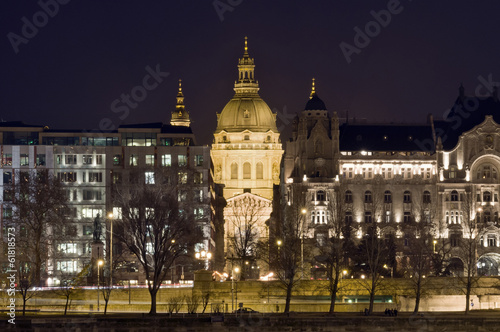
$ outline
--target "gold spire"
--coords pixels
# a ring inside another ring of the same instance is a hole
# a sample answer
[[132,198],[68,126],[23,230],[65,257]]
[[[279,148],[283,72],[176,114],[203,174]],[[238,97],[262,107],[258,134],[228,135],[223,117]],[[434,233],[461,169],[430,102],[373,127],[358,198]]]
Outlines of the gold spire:
[[184,102],[184,96],[182,90],[182,81],[180,78],[179,81],[178,92],[176,97],[177,101],[176,105],[176,109],[172,114],[172,118],[170,124],[176,126],[190,126],[189,111],[188,113],[185,109]]
[[244,51],[244,55],[248,56],[248,39],[246,35],[245,38],[245,42]]
[[312,88],[310,96],[310,99],[312,99],[312,97],[316,94],[315,89],[315,78],[312,78]]

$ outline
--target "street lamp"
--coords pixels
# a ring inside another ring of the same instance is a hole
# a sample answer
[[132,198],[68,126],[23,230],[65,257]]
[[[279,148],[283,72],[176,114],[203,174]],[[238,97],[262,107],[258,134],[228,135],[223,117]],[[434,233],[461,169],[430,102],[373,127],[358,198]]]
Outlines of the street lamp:
[[[231,280],[232,281],[231,286],[232,304],[232,311],[234,311],[234,289],[235,273],[238,273],[240,268],[236,267],[233,269]],[[236,303],[237,301],[237,287],[236,289]]]
[[[393,267],[391,267],[390,270],[390,275],[392,279],[393,277]],[[384,264],[383,266],[384,268],[389,270],[389,268],[387,264]]]
[[208,270],[209,266],[209,262],[213,254],[207,251],[203,250],[200,252],[196,252],[195,254],[195,258],[199,260],[204,260],[205,262],[205,264],[204,269]]
[[99,295],[100,274],[100,265],[101,267],[104,263],[104,261],[100,259],[97,262],[97,310],[99,313],[100,309],[100,304],[99,300],[100,294]]
[[109,286],[112,287],[112,279],[113,261],[112,257],[113,253],[113,213],[110,212],[108,215],[108,218],[110,222],[110,243],[109,254],[110,252],[109,259],[109,275],[110,279]]
[[436,253],[436,248],[437,240],[433,240],[433,252]]
[[308,211],[304,208],[302,208],[301,211],[301,221],[302,219],[301,226],[301,279],[303,279],[304,275],[304,231],[305,215],[307,212]]

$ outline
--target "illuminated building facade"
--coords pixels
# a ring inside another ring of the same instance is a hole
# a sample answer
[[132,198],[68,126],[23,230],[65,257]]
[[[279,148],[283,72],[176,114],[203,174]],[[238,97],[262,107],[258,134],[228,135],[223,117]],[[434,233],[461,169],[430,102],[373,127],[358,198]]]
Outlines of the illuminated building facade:
[[[99,215],[102,228],[102,241],[107,244],[109,233],[109,213],[113,213],[113,219],[119,219],[121,214],[118,208],[112,205],[111,186],[128,180],[128,172],[135,169],[144,169],[144,181],[153,181],[155,168],[170,167],[178,169],[178,199],[185,211],[191,215],[203,233],[203,241],[194,248],[195,252],[213,251],[215,246],[210,199],[210,156],[209,147],[196,145],[195,137],[190,127],[189,115],[184,106],[184,99],[180,83],[176,109],[172,112],[170,124],[157,123],[120,126],[118,130],[102,133],[91,133],[79,131],[55,130],[40,126],[29,126],[19,122],[7,123],[0,123],[0,146],[2,154],[1,164],[3,175],[0,179],[0,199],[2,207],[2,226],[12,221],[14,207],[5,195],[11,183],[17,181],[22,172],[35,172],[40,169],[47,169],[64,183],[69,200],[64,242],[55,244],[54,253],[45,265],[47,273],[44,277],[48,285],[57,284],[62,272],[69,275],[79,273],[90,262],[93,237],[93,221]],[[124,279],[144,283],[143,273],[137,273],[140,264],[131,263],[119,271]],[[192,270],[200,268],[186,263],[182,267],[179,261],[172,274],[176,283],[184,277],[192,280]],[[115,258],[122,252],[117,240],[113,243]]]
[[[446,240],[436,241],[438,246],[443,245],[451,258],[448,273],[458,275],[464,272],[463,260],[458,249],[464,236],[462,221],[466,197],[470,197],[473,207],[469,212],[476,223],[478,273],[485,275],[499,275],[500,234],[498,226],[498,209],[500,153],[499,141],[500,121],[500,104],[495,90],[492,96],[466,98],[461,87],[460,95],[447,120],[435,120],[430,115],[426,124],[419,125],[399,124],[371,124],[346,121],[340,125],[335,111],[331,117],[324,104],[315,93],[314,81],[312,92],[304,110],[294,120],[292,137],[287,144],[285,152],[283,193],[285,201],[294,202],[292,195],[304,195],[304,237],[311,248],[319,248],[324,245],[331,234],[332,200],[339,194],[344,205],[343,218],[350,231],[349,235],[355,242],[362,238],[370,225],[377,224],[379,237],[385,238],[394,237],[398,247],[396,269],[402,267],[401,263],[414,240],[416,223],[425,222],[432,224],[433,238]],[[463,118],[463,108],[470,104],[475,105],[474,112],[467,113],[467,119]],[[314,276],[315,271],[309,267],[319,265],[311,259],[306,270]]]
[[228,202],[224,215],[225,223],[224,250],[226,259],[237,258],[244,260],[252,258],[255,253],[253,249],[235,248],[234,241],[238,234],[253,226],[240,225],[240,221],[233,218],[233,207],[239,205],[236,201],[243,198],[252,202],[259,202],[259,208],[251,207],[243,212],[256,228],[256,238],[268,235],[257,230],[267,229],[264,223],[269,218],[271,202],[273,197],[273,185],[279,184],[281,158],[283,153],[280,137],[276,124],[276,116],[258,94],[259,86],[254,74],[254,59],[249,56],[246,38],[243,57],[238,61],[238,78],[234,86],[235,95],[217,115],[217,127],[215,131],[211,152],[214,182],[224,186],[224,197]]

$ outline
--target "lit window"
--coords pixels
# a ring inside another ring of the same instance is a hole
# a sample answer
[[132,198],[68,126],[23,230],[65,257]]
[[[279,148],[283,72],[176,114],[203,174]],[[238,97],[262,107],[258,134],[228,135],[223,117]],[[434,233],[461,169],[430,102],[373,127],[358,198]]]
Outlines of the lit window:
[[28,154],[21,154],[20,157],[20,166],[29,166],[29,158]]
[[155,181],[154,172],[145,172],[145,184],[155,184]]
[[113,207],[113,212],[112,210],[113,218],[113,219],[120,220],[122,219],[122,208],[120,207]]
[[128,165],[133,166],[138,166],[138,155],[134,154],[130,155],[130,164]]
[[256,178],[259,179],[263,179],[263,166],[262,162],[258,162],[256,166]]
[[243,164],[243,179],[251,179],[251,166],[249,162],[247,162]]
[[203,173],[199,172],[195,172],[194,175],[194,184],[202,184],[203,182]]
[[146,155],[145,156],[145,162],[147,166],[154,166],[154,155],[152,154],[148,154]]
[[91,155],[83,155],[82,157],[82,161],[83,165],[92,165],[93,163],[93,156]]
[[77,252],[77,244],[75,243],[61,243],[63,244],[58,244],[57,248],[61,253],[68,254],[76,254]]
[[178,155],[178,165],[181,166],[186,166],[187,164],[187,156],[185,155]]
[[187,184],[187,173],[185,172],[180,172],[178,173],[179,183],[182,184]]
[[203,155],[195,155],[195,166],[203,166]]
[[162,155],[162,166],[169,167],[167,166],[171,166],[171,155],[169,154],[164,154],[166,155]]

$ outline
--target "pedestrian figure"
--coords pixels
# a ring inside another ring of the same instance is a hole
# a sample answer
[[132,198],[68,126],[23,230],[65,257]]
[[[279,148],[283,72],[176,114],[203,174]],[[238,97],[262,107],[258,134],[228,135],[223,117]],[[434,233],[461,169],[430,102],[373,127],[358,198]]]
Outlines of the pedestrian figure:
[[473,309],[474,305],[472,298],[471,300],[471,305],[470,303],[471,307],[471,311]]

